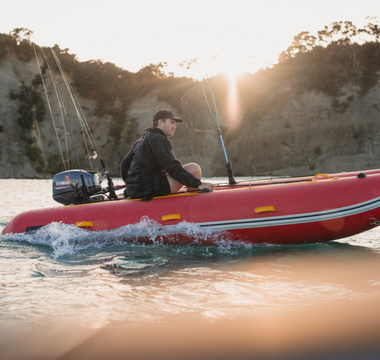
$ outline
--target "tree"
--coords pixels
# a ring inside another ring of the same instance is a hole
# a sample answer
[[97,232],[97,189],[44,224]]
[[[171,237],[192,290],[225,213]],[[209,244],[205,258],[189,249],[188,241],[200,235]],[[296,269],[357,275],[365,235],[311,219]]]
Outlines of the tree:
[[25,42],[29,44],[31,44],[30,38],[33,33],[34,32],[26,28],[15,28],[14,30],[9,33],[9,34],[13,40],[15,40],[17,45],[19,45],[23,42]]
[[294,35],[293,41],[290,47],[285,51],[280,54],[279,61],[284,61],[291,57],[293,57],[298,53],[304,53],[312,50],[316,45],[317,38],[306,31],[304,31],[295,36]]
[[366,33],[369,35],[374,37],[375,38],[375,42],[379,43],[380,41],[380,33],[379,18],[377,17],[368,17],[368,19],[376,23],[367,22],[369,23],[363,27],[365,28],[358,30],[362,33]]

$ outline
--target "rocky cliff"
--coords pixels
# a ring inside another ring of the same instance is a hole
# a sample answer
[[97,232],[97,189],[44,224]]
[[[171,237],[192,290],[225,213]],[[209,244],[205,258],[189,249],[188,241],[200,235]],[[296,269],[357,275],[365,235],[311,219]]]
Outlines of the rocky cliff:
[[[223,105],[219,99],[222,124],[228,153],[233,164],[236,175],[290,175],[359,170],[380,167],[380,84],[379,82],[364,95],[360,95],[360,89],[354,86],[342,87],[339,97],[332,97],[314,90],[301,92],[286,87],[282,89],[281,102],[271,108],[259,119],[248,121],[243,112],[240,123],[231,128]],[[20,101],[10,98],[10,92],[18,91],[22,84],[29,86],[40,72],[35,59],[24,61],[10,52],[0,60],[0,178],[33,178],[50,177],[52,173],[63,170],[58,140],[66,156],[65,130],[62,124],[60,108],[54,96],[54,88],[50,76],[44,76],[55,122],[54,128],[42,88],[39,90],[45,102],[44,116],[39,122],[34,118],[32,128],[26,131],[18,124]],[[115,118],[108,114],[96,115],[96,101],[78,94],[78,98],[102,155],[112,176],[119,176],[119,164],[122,157],[129,149],[132,142],[138,138],[145,127],[149,127],[152,114],[159,108],[173,108],[173,103],[164,100],[158,86],[132,100],[126,111],[126,120],[118,127]],[[172,139],[175,154],[182,163],[194,161],[201,165],[205,176],[225,176],[224,158],[217,132],[195,133],[183,122],[178,127],[175,135]],[[78,154],[83,167],[88,168],[86,160],[87,152],[73,106],[59,76],[57,76],[66,108]],[[70,150],[70,168],[78,168],[72,149]],[[346,106],[337,110],[335,102],[349,98]],[[110,131],[111,127],[119,134],[115,139]],[[180,109],[174,108],[175,113],[180,114]],[[36,155],[31,157],[29,151],[34,151]],[[177,93],[178,101],[183,93]],[[246,96],[255,96],[250,94],[240,94]],[[37,163],[45,165],[38,168]]]
[[[45,74],[44,78],[54,121],[53,123],[42,86],[39,91],[44,99],[45,111],[42,121],[33,120],[32,129],[23,129],[18,122],[20,103],[17,99],[11,99],[10,92],[17,92],[22,84],[29,86],[39,74],[37,60],[22,61],[12,53],[8,53],[0,63],[0,178],[36,178],[49,177],[52,173],[64,170],[62,158],[60,151],[60,145],[66,162],[67,154],[65,149],[70,148],[68,167],[77,168],[78,164],[75,158],[70,137],[64,135],[68,133],[64,126],[60,107],[56,98],[52,79]],[[77,95],[98,147],[108,169],[113,176],[119,176],[119,165],[122,157],[128,152],[132,142],[139,138],[145,128],[151,126],[151,117],[158,108],[173,108],[173,106],[162,100],[158,100],[160,94],[154,90],[134,100],[129,107],[122,125],[118,126],[111,115],[96,115],[96,101]],[[203,166],[205,175],[210,176],[216,172],[214,162],[216,139],[215,134],[194,134],[184,123],[179,126],[173,141],[176,155],[184,163],[192,161],[200,162]],[[86,149],[80,124],[77,119],[76,111],[61,79],[58,75],[56,77],[70,124],[79,159],[83,168],[89,169],[89,164],[86,160],[88,153],[92,154],[92,148]],[[32,151],[37,149],[41,162],[46,165],[42,170],[36,166],[36,161],[32,161],[28,152],[32,146]],[[111,133],[110,128],[115,128],[118,133],[116,141]],[[33,140],[32,145],[27,143],[29,138]],[[174,110],[179,114],[180,110]]]
[[[228,143],[228,149],[234,165],[235,172],[242,175],[249,174],[295,175],[302,174],[326,173],[361,170],[380,167],[380,82],[364,96],[360,96],[360,89],[353,87],[348,87],[341,89],[341,97],[335,98],[312,91],[299,94],[293,91],[288,92],[287,98],[280,107],[273,109],[259,121],[244,124],[235,138]],[[348,98],[352,99],[344,111],[338,111],[333,104]]]

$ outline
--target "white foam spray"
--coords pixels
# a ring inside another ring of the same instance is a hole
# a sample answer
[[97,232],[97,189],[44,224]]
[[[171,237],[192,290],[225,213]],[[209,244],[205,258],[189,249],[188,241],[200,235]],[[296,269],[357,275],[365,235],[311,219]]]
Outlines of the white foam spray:
[[[90,248],[101,248],[106,246],[123,245],[127,242],[131,245],[146,246],[162,246],[169,235],[175,245],[176,235],[181,236],[185,235],[189,241],[184,245],[200,245],[206,242],[218,247],[218,252],[226,252],[231,253],[236,246],[252,247],[252,245],[242,242],[231,241],[227,233],[213,231],[209,229],[205,229],[191,223],[184,221],[176,225],[170,226],[164,226],[143,215],[139,223],[126,225],[116,229],[104,231],[91,231],[83,229],[70,225],[55,222],[43,227],[32,233],[12,234],[0,235],[0,241],[14,241],[27,242],[31,244],[48,246],[52,248],[53,252],[52,257],[57,258],[66,255],[73,255],[80,251]],[[213,256],[211,251],[209,256]]]

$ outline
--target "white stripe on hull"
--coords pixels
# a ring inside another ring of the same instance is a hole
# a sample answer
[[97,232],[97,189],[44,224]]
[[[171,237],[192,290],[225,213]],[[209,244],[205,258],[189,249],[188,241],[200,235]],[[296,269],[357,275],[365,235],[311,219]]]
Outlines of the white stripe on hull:
[[369,211],[380,207],[380,197],[368,201],[345,207],[329,210],[317,212],[290,215],[251,219],[228,220],[222,221],[197,223],[198,226],[217,230],[229,230],[253,228],[300,224],[306,223],[326,221],[355,215]]

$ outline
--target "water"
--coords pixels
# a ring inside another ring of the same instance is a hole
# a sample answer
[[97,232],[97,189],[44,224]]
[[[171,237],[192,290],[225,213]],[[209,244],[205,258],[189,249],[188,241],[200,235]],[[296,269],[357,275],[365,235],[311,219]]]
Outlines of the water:
[[[206,320],[231,319],[262,314],[271,314],[309,306],[317,306],[331,303],[342,304],[365,299],[380,300],[380,228],[349,238],[322,244],[290,246],[250,245],[234,245],[224,241],[215,246],[165,245],[143,245],[136,243],[123,243],[121,234],[149,227],[153,233],[155,225],[146,220],[132,228],[95,233],[62,224],[52,224],[34,234],[0,235],[0,329],[14,329],[25,323],[39,325],[61,322],[71,322],[87,328],[97,329],[106,326],[139,326],[143,324],[162,323],[173,320]],[[13,216],[27,210],[58,205],[51,199],[51,180],[0,180],[3,191],[0,209],[0,232]]]

